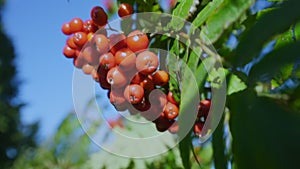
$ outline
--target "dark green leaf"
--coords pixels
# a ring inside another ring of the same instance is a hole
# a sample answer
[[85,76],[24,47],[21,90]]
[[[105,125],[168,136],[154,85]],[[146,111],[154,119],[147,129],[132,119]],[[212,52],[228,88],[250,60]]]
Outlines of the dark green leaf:
[[300,1],[296,0],[291,0],[283,2],[280,8],[268,13],[263,16],[258,21],[256,25],[254,25],[252,29],[250,29],[246,36],[242,39],[237,48],[237,54],[233,62],[234,66],[239,66],[243,65],[251,60],[253,56],[258,55],[266,41],[275,35],[281,33],[285,31],[293,24],[297,22],[300,18],[300,10],[297,9],[300,5]]
[[224,131],[224,119],[223,117],[219,124],[215,131],[214,131],[212,140],[213,144],[213,149],[214,165],[216,169],[227,169],[227,160],[225,154],[225,148]]
[[298,42],[297,42],[273,51],[264,57],[258,64],[254,65],[250,72],[249,76],[248,81],[252,83],[259,79],[261,77],[267,78],[270,79],[274,74],[279,73],[280,69],[284,66],[290,63],[292,63],[299,59],[299,51],[300,41]]
[[282,169],[284,168],[295,169],[299,168],[299,159],[297,155],[300,150],[299,141],[300,143],[300,115],[293,112],[288,108],[268,98],[262,97],[257,97],[255,93],[251,90],[246,90],[230,96],[229,101],[228,101],[231,114],[230,122],[230,126],[233,139],[233,148],[234,160],[238,167],[244,169],[264,169],[268,168],[273,169]]
[[190,169],[191,167],[190,159],[191,153],[190,155],[191,151],[191,147],[192,149],[191,145],[192,139],[191,141],[191,136],[188,134],[179,144],[180,155],[182,160],[183,165],[185,169]]

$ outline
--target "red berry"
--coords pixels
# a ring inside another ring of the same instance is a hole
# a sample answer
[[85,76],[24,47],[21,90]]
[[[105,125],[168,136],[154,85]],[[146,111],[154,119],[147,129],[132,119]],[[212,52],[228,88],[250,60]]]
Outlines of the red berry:
[[141,112],[140,113],[144,118],[150,121],[153,121],[159,117],[159,116],[163,115],[163,109],[166,104],[167,103],[166,98],[164,93],[157,89],[155,90],[153,90],[150,94],[149,99],[146,98],[145,101],[147,103],[150,105],[150,108],[148,108],[149,110]]
[[126,41],[128,48],[134,52],[136,52],[147,49],[149,44],[149,40],[147,36],[147,35],[142,32],[138,30],[134,30],[136,31],[131,32],[127,37]]
[[149,103],[148,102],[149,106],[149,107],[147,111],[142,111],[140,112],[141,116],[145,118],[145,119],[149,121],[153,121],[159,117],[162,113],[162,109],[158,109],[160,108],[154,106]]
[[167,100],[172,103],[178,106],[179,104],[180,103],[176,101],[174,97],[172,92],[170,91],[169,91],[167,96]]
[[159,61],[157,55],[152,52],[148,51],[141,52],[143,53],[138,54],[136,61],[136,66],[137,70],[143,74],[151,74],[157,70]]
[[118,10],[118,15],[121,17],[123,17],[133,14],[133,9],[131,5],[126,3],[121,3]]
[[204,124],[204,123],[198,121],[198,122],[195,123],[194,126],[193,130],[196,135],[200,135],[202,131]]
[[116,64],[118,64],[122,70],[130,70],[134,68],[135,68],[136,64],[136,56],[131,50],[127,48],[123,48],[116,52],[115,56],[116,60]]
[[99,79],[99,83],[101,88],[106,89],[111,89],[111,85],[108,83],[106,78],[107,76],[108,70],[103,68],[104,67],[99,66],[97,72]]
[[106,79],[107,74],[109,70],[108,70],[103,67],[99,66],[97,70],[97,72],[99,76],[100,77],[104,77]]
[[109,46],[109,41],[106,36],[105,36],[101,34],[95,34],[93,37],[93,41],[95,46],[97,50],[100,54],[104,54],[104,53],[108,52]]
[[127,79],[123,72],[118,68],[120,67],[114,67],[108,71],[107,76],[106,78],[108,83],[113,87],[118,88],[124,87],[127,83]]
[[133,78],[131,80],[131,84],[140,84],[147,76],[138,72],[133,76]]
[[105,69],[109,69],[113,68],[116,64],[115,62],[115,58],[112,53],[108,52],[110,53],[106,53],[100,56],[99,61],[100,66],[99,64],[99,66],[103,67]]
[[169,102],[169,104],[168,102],[164,109],[164,113],[165,117],[169,119],[170,120],[174,119],[178,116],[179,110],[177,106],[176,105]]
[[160,132],[163,132],[169,129],[170,126],[175,122],[174,120],[170,120],[163,116],[159,116],[159,118],[154,121],[155,125],[156,125],[156,129]]
[[83,27],[83,21],[79,18],[74,18],[70,21],[69,25],[70,23],[70,28],[72,33],[76,33],[77,32],[82,31]]
[[73,38],[74,40],[74,35],[70,36],[67,40],[66,43],[69,47],[73,49],[77,49],[78,48],[76,44],[75,45]]
[[[76,50],[75,48],[75,53],[76,57],[80,57],[81,51],[81,50],[77,48]],[[82,56],[81,55],[81,59],[83,59],[84,60]]]
[[206,99],[207,100],[204,100],[200,101],[199,105],[198,106],[198,112],[197,116],[199,117],[203,117],[204,118],[204,122],[207,117],[208,116],[211,104],[211,101]]
[[99,82],[99,77],[96,70],[94,68],[91,73],[92,78],[97,82]]
[[140,85],[134,84],[130,84],[132,85],[128,85],[125,89],[124,92],[124,96],[128,102],[133,103],[131,104],[136,104],[141,102],[144,96],[144,90]]
[[125,58],[130,55],[134,54],[130,49],[126,48],[121,48],[123,49],[118,50],[115,55],[116,59],[116,63],[119,65],[124,59]]
[[163,70],[158,70],[160,71],[155,72],[152,77],[153,77],[153,82],[155,85],[162,86],[168,83],[169,79],[169,75],[168,72],[167,72]]
[[82,48],[84,46],[88,39],[87,34],[84,32],[76,32],[73,37],[73,41],[77,47]]
[[108,17],[103,8],[99,6],[96,6],[92,8],[90,15],[93,21],[97,26],[101,27],[107,24]]
[[152,91],[149,96],[149,100],[151,104],[151,106],[157,107],[157,108],[161,110],[162,113],[163,111],[163,110],[167,103],[167,99],[165,94],[161,91],[158,89],[156,89]]
[[119,89],[113,89],[115,90],[111,90],[110,93],[110,100],[111,104],[115,104],[113,105],[118,104],[116,105],[121,104],[125,102],[126,102],[126,98],[125,100],[123,93],[123,90],[121,89],[117,90]]
[[169,127],[168,131],[173,134],[174,134],[178,133],[179,129],[179,125],[177,121],[176,121]]
[[85,74],[91,74],[94,69],[94,67],[88,64],[84,64],[86,65],[83,65],[82,69]]
[[148,96],[150,93],[155,87],[154,83],[153,82],[150,78],[146,77],[145,79],[140,82],[140,87],[141,85],[144,89],[145,96]]
[[95,33],[98,29],[98,27],[94,24],[92,20],[86,20],[83,24],[83,31],[87,33],[91,33],[89,32]]
[[80,57],[76,57],[73,59],[73,63],[75,67],[81,69],[83,66],[84,65],[86,64],[86,60],[85,62],[84,59]]
[[63,27],[61,28],[63,33],[66,35],[71,35],[72,33],[71,28],[69,23],[65,23],[61,26]]
[[97,65],[99,60],[99,56],[100,56],[98,52],[90,46],[86,46],[88,47],[85,47],[81,53],[81,54],[84,59],[85,60],[91,65]]
[[126,99],[124,97],[123,93],[123,89],[113,89],[115,90],[111,90],[110,93],[110,100],[111,104],[113,104],[118,111],[123,111],[127,109],[125,106],[126,104]]
[[126,48],[127,47],[126,40],[126,36],[123,34],[111,34],[109,37],[109,45],[110,51],[114,54],[119,50],[123,48]]
[[69,45],[65,45],[65,47],[63,49],[63,54],[68,58],[72,58],[76,57],[76,52],[75,54],[76,51],[68,46]]

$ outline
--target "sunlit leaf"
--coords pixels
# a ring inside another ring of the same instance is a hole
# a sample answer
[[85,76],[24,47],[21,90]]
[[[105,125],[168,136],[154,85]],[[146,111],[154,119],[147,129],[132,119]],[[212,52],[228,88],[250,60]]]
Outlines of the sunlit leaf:
[[[229,1],[224,1],[220,7],[215,10],[207,20],[205,25],[203,27],[202,25],[202,30],[200,36],[206,44],[208,44],[216,42],[221,35],[222,35],[223,31],[229,27],[234,21],[238,20],[241,15],[244,14],[247,9],[253,4],[254,0],[227,0]],[[209,41],[206,41],[204,37],[206,36],[207,37]]]
[[190,54],[187,64],[191,70],[191,71],[195,72],[196,70],[201,57],[202,51],[203,50],[199,47],[197,47],[191,51]]
[[176,7],[173,11],[172,14],[174,17],[173,16],[168,26],[168,27],[173,29],[176,30],[180,30],[184,25],[184,24],[183,20],[178,19],[180,18],[184,19],[188,16],[189,12],[190,9],[193,4],[193,1],[189,0],[182,0]]
[[192,25],[191,32],[195,31],[193,30],[195,29],[203,24],[210,15],[214,13],[217,8],[222,4],[224,0],[214,0],[210,2],[197,14],[197,15],[195,19],[193,20]]
[[227,91],[227,95],[230,95],[234,93],[239,92],[246,89],[247,87],[247,86],[239,77],[234,74],[229,74],[228,76],[227,74],[228,80],[227,84],[228,83],[227,87],[228,85]]
[[280,35],[275,39],[277,39],[274,49],[279,48],[283,46],[294,42],[298,39],[299,41],[300,37],[300,23],[298,23],[293,25],[292,25],[289,30],[284,33]]

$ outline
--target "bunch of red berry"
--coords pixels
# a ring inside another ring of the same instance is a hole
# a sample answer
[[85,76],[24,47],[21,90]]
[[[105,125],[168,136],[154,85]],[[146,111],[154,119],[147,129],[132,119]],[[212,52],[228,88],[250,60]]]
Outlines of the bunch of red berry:
[[[172,92],[168,90],[170,76],[167,71],[159,69],[159,58],[155,52],[148,50],[149,44],[149,39],[146,33],[136,29],[127,35],[119,32],[108,36],[105,27],[109,18],[101,6],[97,6],[91,9],[91,18],[83,22],[80,18],[74,18],[69,22],[63,24],[62,31],[65,35],[69,35],[62,53],[68,58],[72,58],[75,67],[82,69],[85,74],[90,74],[100,85],[103,89],[107,89],[110,101],[118,111],[123,111],[127,110],[133,115],[139,114],[156,125],[157,130],[162,132],[168,130],[172,133],[178,132],[178,125],[176,121],[179,111],[179,101],[174,98]],[[200,103],[198,116],[194,128],[194,133],[199,134],[201,131],[209,110],[210,104],[210,100],[205,100]],[[126,17],[134,13],[131,5],[124,3],[119,6],[118,13],[120,17]]]

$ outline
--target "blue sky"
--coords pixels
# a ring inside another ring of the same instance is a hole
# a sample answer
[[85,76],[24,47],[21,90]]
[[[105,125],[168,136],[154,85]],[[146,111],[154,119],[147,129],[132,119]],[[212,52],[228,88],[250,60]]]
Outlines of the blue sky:
[[65,22],[70,20],[74,17],[79,17],[83,19],[88,19],[91,8],[96,5],[101,5],[101,0],[69,0],[45,0],[41,1],[35,0],[7,0],[3,13],[3,17],[4,29],[13,42],[15,47],[15,51],[17,56],[16,61],[18,72],[18,78],[23,82],[19,87],[20,90],[19,97],[26,105],[22,110],[22,119],[25,124],[40,120],[40,137],[45,138],[54,133],[56,128],[62,120],[69,112],[73,110],[72,87],[72,77],[74,68],[71,60],[66,59],[62,54],[62,49],[65,43],[67,37],[61,33],[61,25]]

